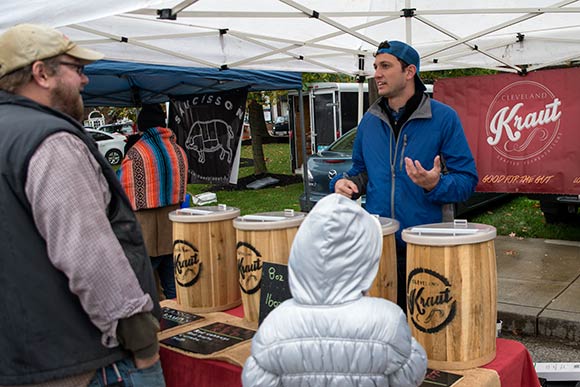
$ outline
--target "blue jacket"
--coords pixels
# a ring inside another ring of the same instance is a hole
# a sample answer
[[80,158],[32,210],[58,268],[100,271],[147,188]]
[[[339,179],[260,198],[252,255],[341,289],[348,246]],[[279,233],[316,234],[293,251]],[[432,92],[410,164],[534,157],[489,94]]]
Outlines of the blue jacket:
[[[396,140],[387,116],[379,105],[380,99],[372,105],[362,118],[355,139],[352,158],[354,166],[347,172],[347,176],[355,176],[365,172],[369,175],[366,187],[366,208],[369,213],[398,220],[401,226],[396,235],[398,247],[403,247],[404,243],[399,236],[404,228],[425,224],[442,222],[442,204],[466,201],[471,196],[478,181],[474,160],[456,112],[448,106],[423,95],[421,102],[402,127],[398,139]],[[445,169],[437,186],[429,192],[413,183],[406,173],[404,162],[405,157],[420,161],[421,165],[428,170],[433,168],[434,157],[441,155]],[[341,176],[337,176],[330,183],[330,190],[334,193],[334,185]]]

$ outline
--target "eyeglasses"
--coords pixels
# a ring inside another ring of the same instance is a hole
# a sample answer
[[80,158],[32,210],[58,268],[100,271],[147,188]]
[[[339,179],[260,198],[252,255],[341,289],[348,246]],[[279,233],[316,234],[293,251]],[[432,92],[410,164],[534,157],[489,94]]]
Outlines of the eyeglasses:
[[61,65],[69,66],[74,68],[78,75],[83,75],[84,71],[84,65],[81,65],[76,63],[61,61],[58,63]]

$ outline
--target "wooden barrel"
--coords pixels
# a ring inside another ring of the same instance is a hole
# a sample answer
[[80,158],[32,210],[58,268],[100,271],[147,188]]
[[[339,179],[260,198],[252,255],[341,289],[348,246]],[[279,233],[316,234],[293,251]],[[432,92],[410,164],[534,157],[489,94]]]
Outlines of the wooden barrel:
[[237,279],[236,247],[235,232],[232,220],[241,214],[239,209],[222,205],[214,206],[187,208],[170,212],[169,217],[173,224],[173,253],[177,299],[178,303],[187,307],[194,312],[210,312],[228,310],[241,304],[241,297]]
[[260,291],[262,275],[262,262],[267,262],[283,264],[287,265],[292,243],[300,225],[305,217],[305,213],[288,210],[277,212],[268,212],[242,216],[235,219],[233,224],[236,231],[239,286],[241,290],[245,319],[252,322],[257,322],[259,318]]
[[436,369],[457,370],[479,367],[492,361],[496,355],[497,285],[497,274],[494,241],[497,229],[489,225],[454,221],[456,222],[425,225],[402,230],[402,239],[407,242],[407,298],[408,320],[413,335],[426,351],[430,368]]
[[397,301],[397,265],[396,256],[395,233],[399,228],[399,222],[394,219],[379,217],[383,234],[383,246],[377,275],[369,292],[369,296],[384,298],[396,303]]

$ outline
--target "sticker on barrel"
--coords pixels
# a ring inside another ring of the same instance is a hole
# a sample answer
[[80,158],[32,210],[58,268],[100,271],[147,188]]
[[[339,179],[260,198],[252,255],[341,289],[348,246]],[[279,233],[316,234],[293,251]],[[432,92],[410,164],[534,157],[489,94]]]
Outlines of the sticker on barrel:
[[408,314],[414,326],[420,331],[426,333],[436,333],[440,331],[450,324],[454,320],[457,310],[457,302],[452,285],[446,277],[432,270],[424,268],[416,268],[409,273],[407,284],[407,298]]
[[237,258],[240,290],[244,293],[250,295],[259,291],[261,287],[262,273],[262,254],[253,245],[247,242],[241,241],[237,243]]
[[183,240],[175,240],[173,246],[174,272],[176,282],[182,287],[190,287],[196,284],[202,270],[202,264],[199,257],[199,249],[190,242]]

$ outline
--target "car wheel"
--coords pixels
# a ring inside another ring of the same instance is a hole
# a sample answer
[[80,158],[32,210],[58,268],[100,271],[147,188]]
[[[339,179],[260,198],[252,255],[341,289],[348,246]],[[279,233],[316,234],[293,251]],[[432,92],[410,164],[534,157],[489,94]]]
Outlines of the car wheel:
[[110,150],[106,153],[105,157],[110,164],[113,165],[117,165],[121,162],[122,158],[122,154],[119,150],[113,149],[111,150]]

